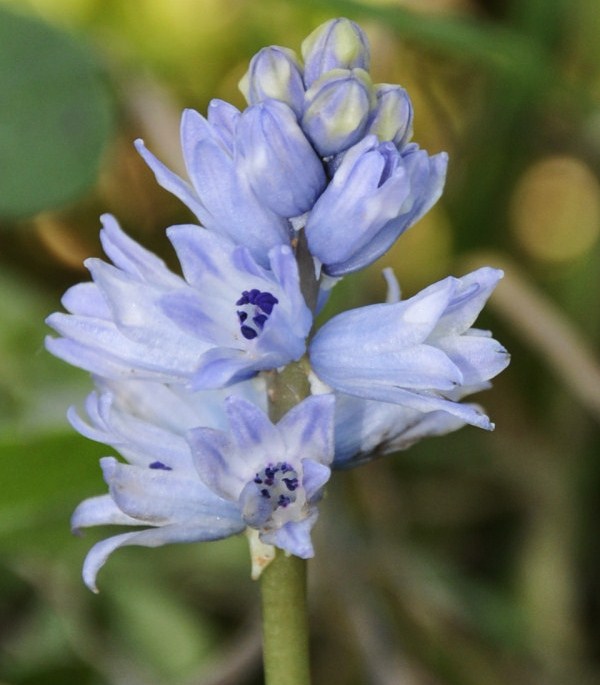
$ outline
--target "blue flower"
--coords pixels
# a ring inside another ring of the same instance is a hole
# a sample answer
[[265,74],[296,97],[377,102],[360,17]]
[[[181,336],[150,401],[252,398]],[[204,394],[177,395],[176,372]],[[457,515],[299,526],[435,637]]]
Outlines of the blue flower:
[[309,533],[317,518],[317,504],[330,473],[329,465],[333,458],[333,395],[309,398],[298,405],[274,426],[265,415],[267,391],[261,378],[235,385],[235,395],[225,399],[223,391],[192,392],[181,387],[145,381],[112,381],[96,378],[97,390],[86,399],[87,420],[82,419],[73,408],[68,412],[72,425],[87,438],[113,446],[127,460],[127,464],[105,456],[100,462],[109,493],[84,500],[76,509],[71,520],[73,531],[99,525],[145,526],[144,530],[128,532],[107,538],[92,547],[83,565],[84,582],[96,592],[96,575],[111,553],[120,547],[134,545],[153,547],[171,543],[207,541],[233,536],[249,528],[256,530],[263,542],[305,558],[313,554]]
[[275,425],[253,404],[236,396],[229,397],[225,403],[231,431],[225,432],[208,428],[193,429],[189,434],[195,465],[201,479],[218,495],[238,507],[244,522],[251,528],[256,529],[262,542],[275,546],[301,558],[314,556],[310,533],[318,514],[316,505],[321,497],[323,487],[329,478],[334,448],[334,398],[330,394],[307,398],[293,408]]
[[444,152],[432,157],[412,143],[399,152],[392,142],[379,143],[375,135],[369,135],[345,153],[331,181],[316,203],[308,216],[305,229],[310,252],[322,262],[326,273],[332,276],[340,276],[365,267],[384,254],[401,234],[429,210],[441,195],[446,174],[447,156]]
[[262,370],[277,368],[302,356],[313,316],[301,296],[297,266],[290,246],[277,246],[269,252],[270,270],[259,266],[246,248],[234,245],[227,239],[195,226],[177,226],[167,230],[183,269],[183,279],[169,271],[162,261],[126,236],[112,217],[104,216],[101,237],[104,247],[114,266],[97,259],[86,260],[94,282],[74,286],[64,295],[63,304],[70,314],[54,313],[47,321],[62,337],[47,339],[47,347],[55,355],[75,365],[107,378],[141,378],[190,384],[196,388],[218,388],[251,376]]
[[321,381],[338,391],[363,398],[399,404],[424,412],[442,410],[478,427],[490,429],[492,424],[485,415],[469,406],[457,402],[467,388],[487,382],[507,366],[509,357],[505,349],[486,332],[471,327],[477,316],[502,275],[500,270],[484,267],[461,278],[449,277],[427,288],[410,299],[395,303],[373,305],[340,313],[318,330],[310,346],[310,359],[313,370]]
[[[89,419],[83,420],[73,408],[68,413],[73,426],[87,438],[113,446],[129,463],[121,463],[111,456],[99,460],[110,493],[84,500],[74,512],[71,523],[74,531],[96,525],[144,526],[143,530],[123,533],[103,540],[92,547],[85,560],[83,570],[84,582],[96,592],[96,576],[110,554],[120,547],[134,545],[154,547],[172,543],[216,540],[242,532],[246,526],[238,507],[213,492],[199,477],[185,435],[190,428],[201,425],[223,428],[228,424],[223,407],[223,392],[192,393],[181,387],[138,380],[131,381],[96,379],[98,390],[88,396],[85,407]],[[265,384],[256,379],[235,386],[238,395],[266,407]]]

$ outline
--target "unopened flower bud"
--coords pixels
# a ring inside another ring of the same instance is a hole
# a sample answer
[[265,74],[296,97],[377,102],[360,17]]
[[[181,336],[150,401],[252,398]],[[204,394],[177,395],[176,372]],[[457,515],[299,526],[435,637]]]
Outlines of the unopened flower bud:
[[260,201],[279,216],[292,217],[302,214],[311,208],[326,184],[325,172],[321,161],[302,131],[292,110],[284,103],[274,100],[268,100],[248,108],[242,115],[239,126],[238,150],[240,157],[240,167]]
[[338,18],[330,21],[320,26],[303,41],[301,48],[305,64],[304,80],[307,88],[315,81],[328,71],[341,68],[346,69],[360,68],[365,70],[369,70],[370,54],[368,40],[361,28],[355,23],[345,18]]
[[405,89],[399,86],[390,84],[379,84],[374,88],[377,99],[377,107],[374,118],[369,127],[369,132],[377,135],[380,141],[392,141],[400,149],[409,141],[412,136],[413,108],[411,101]]
[[367,72],[362,69],[335,69],[330,71],[315,82],[306,92],[305,108],[301,123],[302,127],[319,153],[325,157],[342,152],[357,142],[364,136],[369,119],[376,103],[371,81]]
[[252,105],[267,99],[275,99],[287,103],[299,116],[302,111],[304,92],[304,85],[302,75],[302,67],[294,51],[284,47],[272,46],[260,50],[252,59],[248,70],[239,82],[239,87],[250,105]]

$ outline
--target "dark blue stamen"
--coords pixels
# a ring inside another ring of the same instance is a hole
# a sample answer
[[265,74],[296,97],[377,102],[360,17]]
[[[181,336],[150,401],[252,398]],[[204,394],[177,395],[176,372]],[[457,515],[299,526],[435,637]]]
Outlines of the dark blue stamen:
[[283,478],[282,480],[285,484],[288,489],[288,490],[292,491],[296,490],[299,485],[298,479],[296,478]]
[[172,468],[159,461],[156,461],[150,464],[149,463],[149,468],[154,469],[164,470],[168,471],[172,470]]
[[262,470],[255,475],[253,482],[258,485],[263,486],[259,490],[261,497],[272,500],[273,511],[280,507],[284,508],[296,501],[297,496],[295,492],[299,487],[300,483],[295,470],[287,462],[280,462],[276,464],[270,463]]
[[267,291],[263,292],[255,288],[248,291],[243,291],[241,296],[236,303],[236,306],[244,308],[237,310],[237,314],[240,325],[240,331],[243,337],[249,340],[256,338],[263,329],[265,324],[272,312],[274,305],[278,303],[278,299]]

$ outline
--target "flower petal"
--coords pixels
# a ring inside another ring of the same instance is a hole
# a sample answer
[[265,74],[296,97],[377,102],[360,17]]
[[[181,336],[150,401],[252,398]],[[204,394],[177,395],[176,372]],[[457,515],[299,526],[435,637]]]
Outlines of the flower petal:
[[175,524],[161,527],[126,533],[111,537],[94,545],[88,553],[83,566],[83,578],[85,583],[92,591],[97,592],[96,580],[97,574],[104,564],[110,554],[120,547],[135,545],[149,547],[157,547],[167,544],[196,542],[222,539],[242,531],[245,525],[241,522],[215,517],[206,520],[205,525],[201,527],[193,524]]

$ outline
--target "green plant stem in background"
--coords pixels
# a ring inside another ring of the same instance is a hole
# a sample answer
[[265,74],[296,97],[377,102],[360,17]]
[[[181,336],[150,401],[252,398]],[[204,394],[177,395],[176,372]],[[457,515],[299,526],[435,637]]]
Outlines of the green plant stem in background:
[[306,560],[293,556],[287,556],[278,549],[275,558],[263,572],[261,576],[261,588],[263,631],[263,656],[265,679],[265,685],[310,685],[310,673],[307,605],[306,598]]

